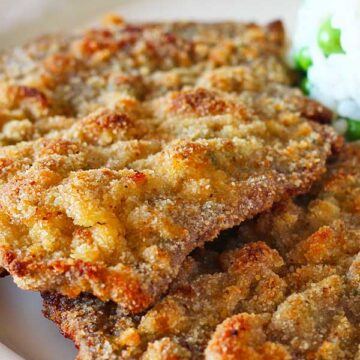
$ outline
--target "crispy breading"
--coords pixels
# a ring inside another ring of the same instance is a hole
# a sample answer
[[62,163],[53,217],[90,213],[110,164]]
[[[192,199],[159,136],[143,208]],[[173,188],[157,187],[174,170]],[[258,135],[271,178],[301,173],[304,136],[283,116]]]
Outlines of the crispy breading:
[[290,360],[291,357],[285,346],[274,342],[268,341],[264,330],[269,322],[270,314],[257,314],[241,313],[225,320],[222,324],[218,325],[216,330],[209,343],[206,349],[205,354],[206,359],[211,360]]
[[226,23],[208,24],[186,23],[150,24],[133,24],[122,21],[108,22],[106,27],[94,29],[71,35],[45,37],[0,56],[0,145],[7,145],[38,138],[53,130],[68,128],[77,118],[86,116],[102,107],[121,109],[127,99],[141,101],[161,96],[172,90],[179,90],[188,86],[198,86],[231,91],[249,90],[258,91],[270,83],[290,84],[293,77],[281,59],[285,51],[284,31],[281,22],[276,22],[263,27],[252,24]]
[[[347,314],[344,297],[346,296],[345,285],[342,278],[338,275],[332,275],[319,282],[310,283],[307,289],[302,292],[289,295],[273,314],[255,314],[243,313],[236,315],[219,325],[208,344],[205,353],[206,359],[294,359],[355,359],[360,353],[360,329],[356,318]],[[290,285],[287,290],[291,291]]]
[[[238,315],[218,326],[206,351],[207,359],[232,359],[250,347],[250,351],[257,353],[249,359],[260,359],[267,358],[262,349],[269,341],[278,345],[285,346],[288,355],[280,358],[321,359],[354,359],[360,356],[360,269],[359,265],[360,249],[360,209],[358,205],[360,197],[360,145],[346,145],[336,163],[331,165],[321,184],[316,185],[308,197],[280,204],[270,212],[261,215],[255,220],[241,227],[237,236],[243,241],[253,241],[261,238],[265,239],[282,253],[287,265],[287,270],[282,278],[286,283],[289,294],[287,298],[261,327],[262,339],[257,338],[255,343],[244,343],[242,334],[231,336],[231,331],[237,329],[248,314]],[[247,333],[254,325],[251,321],[250,328]]]
[[184,259],[195,248],[214,238],[222,230],[233,226],[269,208],[274,202],[305,191],[322,174],[327,157],[338,144],[336,136],[330,129],[308,121],[333,116],[325,108],[303,97],[300,92],[283,85],[291,83],[291,75],[281,60],[285,48],[284,33],[280,22],[263,27],[250,24],[225,23],[213,24],[178,23],[133,25],[113,18],[106,28],[55,38],[43,39],[1,57],[1,132],[3,144],[16,144],[0,148],[0,265],[6,268],[22,288],[45,291],[50,290],[73,296],[89,291],[104,300],[112,299],[134,312],[142,311],[157,300],[176,276]]
[[[39,138],[46,135],[51,136],[59,130],[71,129],[78,119],[96,112],[105,107],[111,110],[129,113],[134,116],[145,115],[148,100],[160,97],[168,92],[196,86],[212,90],[218,89],[222,91],[240,93],[244,91],[258,92],[273,84],[280,84],[287,85],[291,83],[291,77],[285,65],[278,58],[272,57],[256,59],[250,63],[229,67],[222,67],[215,69],[191,68],[180,68],[165,72],[157,72],[152,75],[145,76],[123,73],[112,73],[103,79],[100,73],[96,81],[92,80],[91,85],[96,86],[96,91],[79,88],[78,80],[71,78],[69,84],[64,85],[67,91],[74,91],[76,94],[67,94],[65,99],[55,99],[55,95],[49,90],[42,90],[26,85],[12,84],[0,85],[0,141],[1,145],[8,145]],[[75,102],[84,109],[75,111],[68,110],[73,106],[70,102]],[[60,111],[53,111],[49,107],[58,107]],[[77,97],[85,96],[89,93],[88,98],[77,99]],[[51,101],[46,98],[45,93],[51,97]],[[89,77],[84,78],[90,82]],[[254,96],[251,92],[248,96]],[[56,105],[60,101],[62,105]],[[302,108],[301,103],[298,109]]]
[[[346,145],[336,162],[330,164],[328,172],[307,197],[279,204],[274,209],[239,227],[234,239],[220,239],[225,247],[233,250],[222,250],[217,264],[215,252],[204,252],[188,257],[181,272],[181,276],[164,298],[140,317],[125,315],[122,307],[112,302],[105,303],[86,295],[76,299],[50,293],[44,294],[44,312],[46,316],[56,322],[64,334],[73,340],[79,348],[79,359],[123,359],[130,358],[153,359],[202,359],[217,360],[324,359],[328,360],[357,359],[360,355],[360,269],[359,213],[360,179],[360,145]],[[270,248],[268,244],[278,248],[282,255]]]
[[[45,314],[60,326],[64,334],[74,340],[79,349],[79,359],[131,359],[141,357],[145,359],[180,359],[201,358],[204,347],[217,324],[238,311],[251,309],[259,312],[274,311],[284,297],[284,283],[276,273],[283,264],[281,257],[263,243],[259,242],[229,253],[221,264],[216,264],[204,274],[202,268],[205,263],[204,259],[191,261],[192,266],[185,268],[186,276],[173,287],[168,295],[143,316],[126,316],[119,306],[112,302],[104,303],[92,297],[84,295],[74,301],[61,295],[44,294],[45,304]],[[268,298],[267,302],[257,302],[258,297]]]
[[331,129],[306,120],[288,99],[302,97],[296,90],[284,89],[272,97],[254,93],[237,95],[196,88],[167,94],[144,105],[145,118],[130,112],[118,112],[104,109],[79,120],[67,131],[60,131],[50,137],[1,148],[0,201],[0,264],[12,275],[19,286],[26,289],[58,291],[69,296],[75,296],[82,292],[91,292],[103,300],[112,300],[135,312],[143,311],[161,295],[176,276],[185,257],[195,248],[216,237],[220,231],[238,224],[271,207],[273,203],[293,195],[306,192],[310,186],[325,171],[325,163],[337,138]]
[[[133,116],[146,116],[145,110],[147,106],[147,100],[159,97],[170,91],[180,90],[192,86],[197,86],[212,90],[219,89],[223,91],[240,93],[245,90],[254,92],[258,92],[272,84],[281,84],[286,85],[291,83],[291,78],[284,64],[279,59],[272,57],[258,58],[249,63],[231,67],[221,67],[213,70],[209,69],[180,68],[165,72],[157,72],[152,75],[144,76],[122,73],[113,73],[102,80],[101,84],[95,83],[101,95],[91,90],[88,94],[96,96],[82,101],[75,99],[83,95],[87,92],[77,88],[72,91],[72,86],[78,86],[78,82],[73,79],[66,86],[67,90],[76,92],[76,94],[68,96],[68,100],[61,99],[64,108],[68,108],[72,106],[70,102],[75,101],[85,109],[80,114],[89,115],[95,113],[105,107],[111,110],[125,112]],[[50,106],[50,101],[44,101],[44,93],[32,87],[21,85],[2,85],[0,89],[0,145],[9,145],[38,138],[42,136],[54,136],[58,131],[67,129],[71,132],[80,115],[67,110],[53,112],[48,109],[42,114],[43,107]],[[52,99],[51,104],[55,104]]]
[[299,198],[278,204],[269,212],[263,214],[239,228],[239,236],[245,241],[251,241],[266,236],[267,241],[277,248],[289,262],[298,266],[305,265],[315,266],[321,264],[334,267],[339,271],[347,271],[353,258],[360,250],[360,244],[357,237],[360,224],[359,208],[360,194],[360,174],[358,168],[360,161],[360,147],[355,144],[347,144],[341,151],[337,159],[328,165],[328,169],[322,180],[314,186],[310,193]]

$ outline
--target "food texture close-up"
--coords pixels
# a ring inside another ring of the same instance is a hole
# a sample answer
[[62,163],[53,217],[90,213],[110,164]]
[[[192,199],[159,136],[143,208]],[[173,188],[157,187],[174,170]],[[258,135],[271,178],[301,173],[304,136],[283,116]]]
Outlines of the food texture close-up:
[[[222,9],[228,2],[184,0],[184,4],[158,0],[120,1],[117,8],[112,1],[84,3],[30,1],[13,5],[7,0],[0,1],[0,10],[5,14],[0,36],[4,41],[0,55],[0,360],[21,360],[360,360],[360,143],[360,76],[356,67],[360,60],[360,0],[315,0],[293,1],[286,6],[281,2],[245,1],[233,7],[244,16],[239,17]],[[63,19],[62,28],[51,24],[50,19]]]

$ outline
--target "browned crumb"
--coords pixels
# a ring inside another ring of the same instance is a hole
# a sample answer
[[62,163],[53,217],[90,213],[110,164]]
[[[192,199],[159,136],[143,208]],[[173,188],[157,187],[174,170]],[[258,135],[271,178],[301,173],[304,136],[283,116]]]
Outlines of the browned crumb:
[[[208,345],[206,353],[208,359],[233,359],[244,350],[255,354],[251,359],[265,359],[269,358],[263,347],[270,343],[274,346],[282,346],[286,351],[281,359],[293,358],[306,359],[357,359],[360,355],[360,243],[359,239],[360,211],[359,203],[360,195],[360,146],[348,144],[335,164],[329,166],[329,170],[321,183],[317,185],[307,199],[299,199],[298,203],[291,201],[277,205],[274,210],[241,227],[238,235],[241,241],[254,241],[262,238],[280,250],[287,264],[287,270],[283,272],[282,279],[287,283],[288,297],[267,320],[262,322],[262,317],[258,315],[244,330],[245,334],[239,333],[239,338],[230,336],[232,330],[236,330],[249,315],[245,314],[238,315],[220,325]],[[261,332],[261,336],[253,337],[253,327]],[[256,327],[258,321],[261,325]]]
[[[180,359],[201,358],[203,350],[211,334],[218,323],[241,310],[260,311],[258,312],[274,311],[284,297],[285,284],[276,273],[283,264],[281,257],[262,242],[247,245],[243,248],[228,254],[221,264],[214,263],[204,274],[203,267],[207,258],[199,261],[189,258],[188,265],[184,267],[183,279],[174,284],[169,294],[143,316],[127,316],[114,302],[104,303],[92,297],[84,295],[74,301],[61,295],[44,294],[45,314],[59,325],[65,335],[73,340],[79,348],[79,359],[131,359],[141,357],[145,359]],[[265,301],[258,301],[259,297]]]
[[[104,303],[92,297],[84,295],[76,299],[70,299],[60,295],[44,294],[44,314],[57,323],[66,336],[70,337],[79,347],[79,359],[197,359],[226,360],[245,359],[254,360],[293,359],[316,360],[357,359],[360,355],[360,329],[359,324],[360,302],[360,244],[358,240],[359,216],[358,198],[360,193],[360,145],[348,145],[320,183],[312,191],[311,198],[283,203],[270,212],[240,227],[236,239],[223,242],[234,249],[222,252],[217,263],[215,253],[209,251],[188,257],[181,272],[181,276],[173,285],[169,293],[151,309],[139,317],[126,315],[121,307],[112,302]],[[262,239],[280,249],[281,255],[257,239]]]
[[[105,108],[109,110],[125,113],[128,117],[127,122],[131,121],[134,117],[149,116],[146,112],[147,105],[149,100],[158,98],[166,94],[170,91],[175,91],[196,86],[211,90],[219,90],[231,93],[240,93],[247,90],[250,97],[270,86],[275,84],[290,85],[291,77],[288,70],[281,60],[275,57],[263,57],[240,65],[215,68],[178,68],[164,72],[157,72],[152,75],[144,76],[125,73],[112,73],[103,80],[100,75],[97,81],[92,80],[92,85],[96,86],[96,90],[83,89],[78,85],[78,81],[72,78],[65,86],[66,91],[74,91],[76,94],[70,94],[64,99],[54,100],[55,95],[49,90],[42,92],[33,87],[21,85],[0,85],[0,145],[7,145],[15,144],[21,141],[28,141],[44,136],[50,137],[59,136],[59,131],[67,130],[71,133],[83,123],[76,120],[95,114]],[[295,106],[299,112],[306,108],[300,102]],[[82,109],[72,111],[73,102]],[[68,109],[52,111],[51,107]],[[53,100],[45,100],[45,93]],[[77,97],[86,97],[87,93],[89,98],[77,99]],[[301,101],[302,96],[295,95]],[[310,99],[305,102],[310,104]]]
[[[274,202],[305,191],[324,172],[326,160],[336,137],[330,129],[310,122],[291,109],[291,102],[269,96],[267,106],[258,107],[258,101],[263,102],[265,96],[242,96],[197,88],[169,94],[146,104],[146,119],[127,113],[103,110],[77,121],[69,131],[61,131],[57,136],[0,148],[0,155],[2,163],[0,201],[1,239],[0,243],[1,265],[7,269],[20,287],[35,290],[55,290],[73,297],[82,292],[90,292],[104,300],[111,299],[136,312],[143,310],[155,301],[177,274],[184,259],[193,249],[216,237],[221,230],[231,227],[271,207]],[[284,94],[293,93],[284,89]]]
[[209,25],[183,23],[132,25],[117,21],[105,28],[56,39],[44,39],[2,57],[1,132],[4,146],[0,148],[0,264],[9,272],[21,288],[57,292],[73,297],[88,291],[103,300],[113,300],[133,312],[141,312],[155,302],[178,274],[181,264],[192,250],[215,238],[220,231],[238,224],[271,207],[273,203],[306,191],[324,173],[326,160],[338,143],[337,136],[327,127],[323,127],[309,120],[322,120],[327,110],[318,104],[314,110],[313,102],[285,85],[291,83],[291,76],[281,60],[284,49],[283,29],[278,22],[265,27],[230,23]]
[[285,346],[275,342],[268,341],[264,329],[268,325],[270,318],[269,314],[257,314],[241,313],[229,318],[219,325],[216,330],[207,346],[205,353],[206,359],[211,360],[290,360],[291,357]]
[[37,138],[53,130],[68,128],[77,118],[86,116],[102,107],[122,109],[123,103],[129,100],[143,101],[161,96],[172,90],[178,90],[190,86],[198,86],[238,92],[244,90],[258,91],[270,83],[290,84],[293,77],[281,59],[285,51],[284,31],[281,22],[275,22],[263,27],[252,24],[226,23],[204,24],[192,23],[134,24],[122,22],[108,23],[106,27],[88,30],[81,33],[65,36],[45,37],[0,56],[0,145],[8,145]]

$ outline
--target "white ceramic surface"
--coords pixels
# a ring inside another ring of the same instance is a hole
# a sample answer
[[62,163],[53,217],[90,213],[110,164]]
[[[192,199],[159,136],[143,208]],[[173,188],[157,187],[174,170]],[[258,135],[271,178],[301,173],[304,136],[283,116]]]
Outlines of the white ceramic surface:
[[[251,20],[263,22],[278,18],[285,20],[290,32],[294,27],[296,10],[301,0],[165,0],[13,0],[0,0],[0,49],[24,42],[41,33],[81,27],[112,11],[120,14],[129,19],[151,20],[162,19],[185,19],[216,20],[222,19]],[[0,360],[21,360],[21,356],[27,360],[70,360],[75,357],[76,351],[71,342],[61,336],[54,325],[41,316],[41,300],[38,294],[20,290],[15,286],[10,278],[0,279]]]

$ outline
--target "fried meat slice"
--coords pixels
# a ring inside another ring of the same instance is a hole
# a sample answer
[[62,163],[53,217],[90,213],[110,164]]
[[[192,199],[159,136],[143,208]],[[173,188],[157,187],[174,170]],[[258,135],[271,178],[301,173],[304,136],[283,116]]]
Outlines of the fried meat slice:
[[[349,270],[349,266],[360,250],[360,246],[358,230],[360,226],[360,219],[358,202],[360,198],[360,174],[358,167],[360,160],[360,147],[356,144],[347,144],[341,151],[336,161],[328,165],[328,169],[322,180],[314,185],[311,191],[304,196],[278,204],[270,211],[239,227],[239,236],[245,241],[252,241],[266,236],[267,242],[271,244],[281,252],[288,262],[297,266],[310,266],[325,265],[339,273],[343,273]],[[296,287],[300,289],[302,285],[299,283]]]
[[[64,84],[65,90],[74,93],[57,95],[46,89],[38,89],[23,83],[0,85],[0,145],[9,145],[24,141],[36,139],[42,136],[53,136],[60,130],[70,129],[83,118],[99,111],[103,108],[120,112],[131,110],[132,114],[138,109],[148,108],[148,101],[165,95],[170,91],[176,91],[193,86],[226,92],[240,93],[244,91],[259,92],[274,84],[288,85],[292,82],[289,71],[279,58],[269,57],[256,59],[250,63],[234,66],[221,67],[217,69],[204,70],[199,68],[176,69],[166,72],[157,72],[152,75],[144,76],[122,73],[111,73],[104,79],[90,82],[97,89],[90,89],[82,88],[77,81],[71,79],[69,84]],[[82,96],[88,98],[78,99]],[[140,109],[135,113],[139,115]],[[255,94],[249,94],[251,98]],[[74,107],[79,107],[75,111]]]
[[[274,313],[268,314],[241,313],[226,320],[218,326],[207,346],[204,358],[213,360],[248,359],[326,359],[330,360],[337,359],[356,359],[356,354],[360,354],[360,329],[355,316],[347,314],[345,282],[340,275],[331,275],[318,282],[312,282],[303,292],[290,294],[278,307]],[[290,285],[287,291],[291,291]]]
[[285,346],[278,343],[272,342],[267,340],[267,336],[265,330],[268,326],[270,317],[269,314],[257,314],[241,313],[227,319],[217,327],[208,344],[205,353],[206,360],[290,360],[291,357]]
[[[233,250],[220,250],[219,264],[215,253],[208,251],[188,257],[177,280],[163,299],[140,317],[124,317],[123,308],[112,302],[105,303],[85,295],[76,299],[54,294],[44,294],[44,314],[57,323],[63,333],[74,341],[79,348],[79,359],[120,359],[124,358],[157,359],[261,360],[268,359],[324,359],[328,360],[357,359],[360,354],[360,328],[359,324],[360,302],[360,275],[359,209],[357,205],[360,189],[360,145],[347,145],[336,161],[329,165],[329,171],[307,196],[277,205],[274,209],[239,227],[235,235],[222,239],[218,245]],[[278,252],[269,246],[280,248]],[[268,244],[257,240],[264,239]],[[207,264],[206,270],[202,264]]]
[[[270,343],[272,348],[280,346],[287,351],[278,358],[283,359],[293,358],[306,359],[356,359],[360,354],[360,292],[359,262],[360,252],[360,216],[358,204],[360,190],[360,145],[347,145],[335,164],[330,165],[326,175],[307,197],[277,205],[273,210],[240,228],[238,236],[242,241],[253,241],[260,238],[264,238],[282,253],[288,269],[282,278],[286,283],[289,294],[273,314],[267,317],[259,328],[255,325],[263,320],[261,313],[249,324],[245,323],[251,314],[241,314],[227,320],[218,327],[207,347],[206,354],[207,359],[242,359],[247,350],[252,354],[248,359],[264,359],[271,358],[264,348]],[[253,337],[253,327],[261,332],[261,336]]]
[[239,95],[197,88],[172,93],[148,103],[144,113],[149,115],[143,118],[131,112],[119,113],[106,110],[80,120],[81,126],[73,125],[71,132],[61,132],[51,137],[0,148],[2,168],[0,179],[0,263],[13,277],[21,288],[44,291],[57,291],[68,296],[76,296],[82,292],[89,292],[104,300],[113,300],[134,312],[140,312],[155,302],[177,275],[183,261],[193,249],[216,237],[221,230],[232,227],[271,207],[273,203],[306,191],[324,173],[326,161],[338,139],[331,129],[306,120],[299,111],[288,110],[292,103],[269,97],[269,103],[258,106],[257,97],[262,104],[265,97],[253,94],[251,101]]
[[284,31],[281,23],[277,22],[263,27],[252,24],[226,23],[210,24],[182,23],[156,24],[132,24],[113,18],[105,27],[66,36],[44,37],[21,48],[16,48],[0,57],[0,145],[9,145],[38,138],[53,130],[68,128],[79,118],[87,116],[100,108],[119,108],[128,99],[140,102],[161,96],[172,90],[179,90],[191,86],[209,87],[226,91],[260,90],[269,83],[279,83],[287,85],[292,82],[292,76],[282,60],[285,50]]
[[233,66],[259,58],[269,56],[284,57],[286,49],[284,28],[281,22],[277,21],[264,26],[248,23],[191,23],[187,22],[179,23],[175,22],[165,23],[131,23],[111,21],[98,28],[93,28],[69,35],[45,36],[22,47],[16,48],[2,55],[1,60],[1,78],[6,81],[25,81],[30,83],[31,78],[39,80],[43,77],[43,84],[51,85],[66,80],[68,76],[73,76],[75,71],[80,72],[85,71],[89,74],[98,75],[108,74],[112,72],[134,72],[140,75],[148,75],[156,71],[165,71],[181,68],[189,68],[200,63],[207,68],[213,68],[226,65]]
[[[263,243],[257,242],[225,254],[218,264],[215,258],[211,267],[203,268],[209,261],[209,255],[202,253],[197,261],[190,257],[184,265],[182,276],[172,287],[169,294],[143,316],[126,316],[121,307],[112,302],[104,303],[90,296],[84,295],[76,299],[70,299],[60,295],[44,294],[44,314],[59,325],[63,333],[74,341],[79,349],[78,359],[132,359],[136,358],[149,359],[190,359],[202,358],[203,350],[211,334],[218,323],[237,312],[249,310],[259,312],[274,311],[284,297],[285,284],[276,274],[284,263],[276,251],[271,249]],[[257,301],[258,297],[268,301]]]

